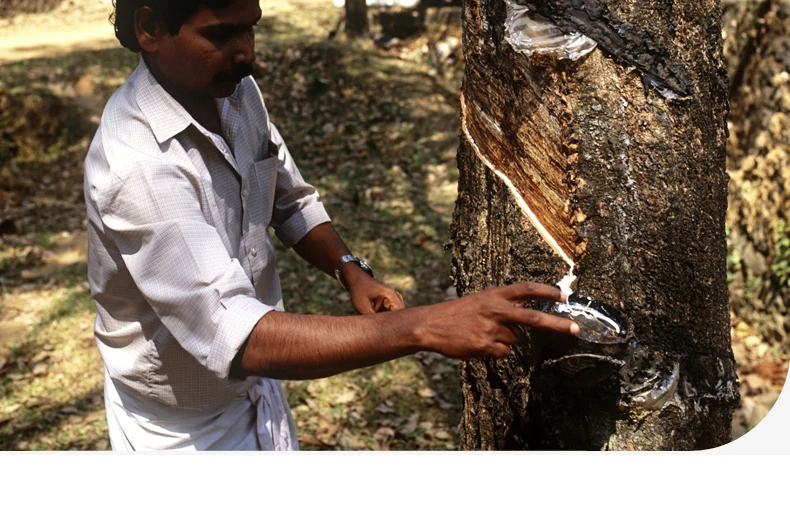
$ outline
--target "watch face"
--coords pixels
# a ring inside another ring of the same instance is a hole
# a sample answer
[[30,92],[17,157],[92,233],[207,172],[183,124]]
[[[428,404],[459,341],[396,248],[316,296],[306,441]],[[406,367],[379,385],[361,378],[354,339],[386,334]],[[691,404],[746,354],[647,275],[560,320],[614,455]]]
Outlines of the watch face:
[[346,263],[351,262],[355,262],[365,271],[373,278],[373,273],[370,267],[363,259],[356,257],[352,255],[343,255],[340,260],[337,267],[335,269],[335,275],[338,280],[348,289],[344,279],[342,275],[342,268]]

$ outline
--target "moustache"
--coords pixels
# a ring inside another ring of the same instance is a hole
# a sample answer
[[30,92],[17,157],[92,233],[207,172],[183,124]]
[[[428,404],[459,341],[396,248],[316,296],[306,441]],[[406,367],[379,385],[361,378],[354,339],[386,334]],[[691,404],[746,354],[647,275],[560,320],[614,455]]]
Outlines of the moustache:
[[222,71],[215,76],[214,79],[215,83],[231,82],[235,83],[239,83],[243,78],[252,74],[253,70],[252,66],[247,63],[243,63],[232,69]]

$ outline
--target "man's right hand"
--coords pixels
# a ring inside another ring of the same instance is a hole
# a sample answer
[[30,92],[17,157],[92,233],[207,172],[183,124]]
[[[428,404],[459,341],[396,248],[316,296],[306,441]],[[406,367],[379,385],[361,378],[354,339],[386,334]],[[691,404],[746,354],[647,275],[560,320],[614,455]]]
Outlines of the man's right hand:
[[509,345],[520,342],[518,327],[524,326],[571,334],[578,334],[578,326],[569,320],[522,307],[525,302],[535,300],[564,300],[559,288],[536,283],[520,283],[505,287],[493,288],[460,299],[433,305],[392,311],[385,313],[342,317],[292,314],[275,311],[268,312],[253,329],[245,349],[239,351],[232,365],[233,376],[257,375],[275,379],[306,379],[321,378],[424,351],[432,351],[457,359],[484,357],[502,358],[509,354]]
[[574,322],[535,310],[523,308],[525,302],[536,300],[564,301],[568,298],[557,287],[531,282],[523,282],[504,287],[491,288],[481,292],[458,299],[435,305],[411,309],[421,312],[415,331],[419,345],[452,358],[463,359],[482,357],[504,358],[510,353],[509,346],[523,341],[517,326],[523,326],[548,330],[577,336],[580,328]]

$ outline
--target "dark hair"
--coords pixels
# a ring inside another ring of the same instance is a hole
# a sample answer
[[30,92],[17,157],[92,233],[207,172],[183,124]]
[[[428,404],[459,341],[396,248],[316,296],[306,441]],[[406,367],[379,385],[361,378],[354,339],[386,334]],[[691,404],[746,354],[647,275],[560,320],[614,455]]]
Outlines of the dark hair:
[[121,45],[134,52],[142,52],[137,40],[134,25],[134,14],[137,8],[145,6],[149,7],[159,15],[166,26],[170,34],[176,35],[185,21],[198,11],[199,7],[204,5],[212,9],[226,7],[235,0],[113,0],[114,11],[110,16],[110,21],[114,26],[115,34]]

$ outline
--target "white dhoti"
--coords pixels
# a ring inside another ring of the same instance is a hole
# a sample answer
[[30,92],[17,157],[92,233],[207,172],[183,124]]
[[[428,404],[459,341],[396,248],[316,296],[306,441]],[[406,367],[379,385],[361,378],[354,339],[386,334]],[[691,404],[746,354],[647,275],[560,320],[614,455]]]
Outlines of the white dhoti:
[[280,381],[262,378],[247,389],[246,393],[227,403],[205,410],[192,410],[175,408],[150,398],[144,397],[115,383],[105,372],[105,401],[108,429],[113,450],[225,450],[248,451],[271,450],[298,450],[296,427]]

